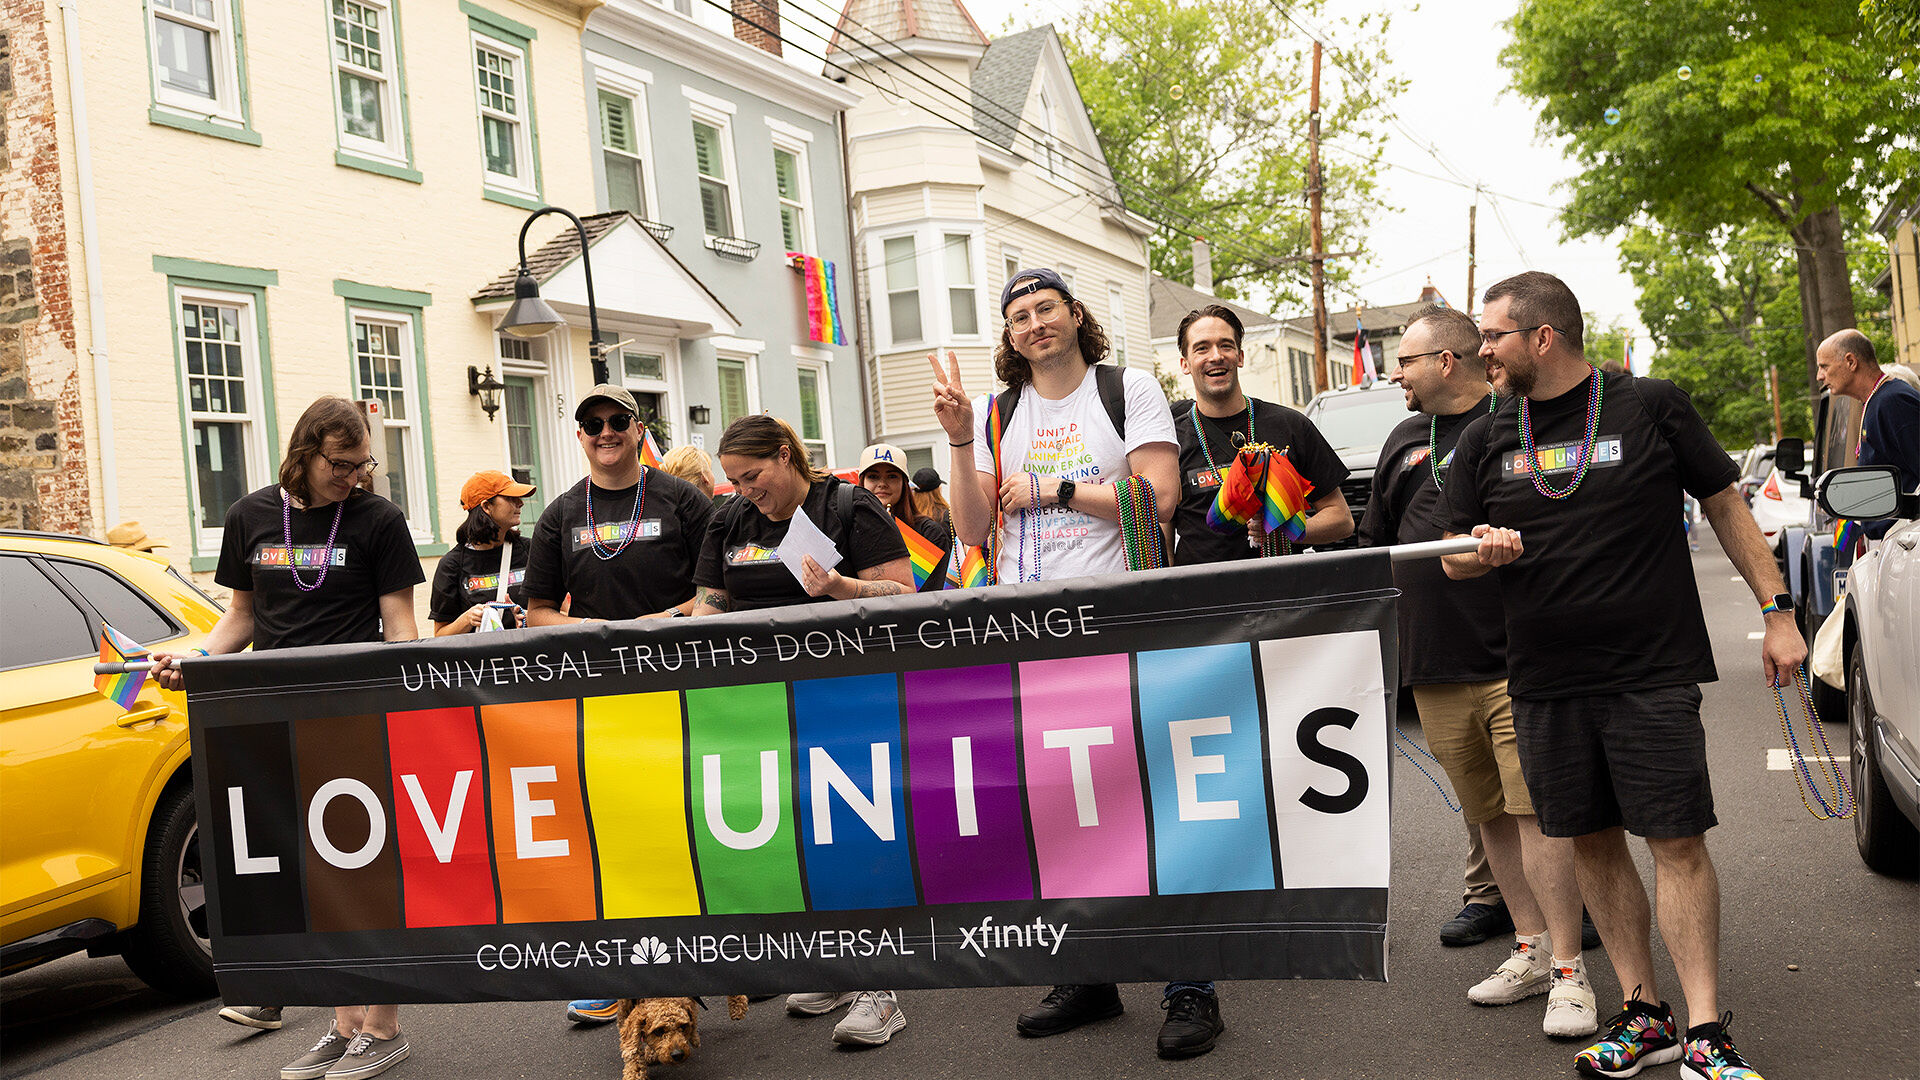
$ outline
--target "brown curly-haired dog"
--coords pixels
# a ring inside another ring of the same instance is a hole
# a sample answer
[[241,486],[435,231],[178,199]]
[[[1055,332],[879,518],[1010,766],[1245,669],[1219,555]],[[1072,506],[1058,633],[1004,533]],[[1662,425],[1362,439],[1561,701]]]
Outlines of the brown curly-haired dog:
[[[702,1007],[698,999],[687,997],[666,998],[622,999],[617,1004],[617,1022],[623,1066],[622,1080],[646,1080],[648,1064],[682,1064],[700,1044],[696,1018]],[[748,1002],[746,997],[735,995],[727,998],[730,1019],[744,1018]]]

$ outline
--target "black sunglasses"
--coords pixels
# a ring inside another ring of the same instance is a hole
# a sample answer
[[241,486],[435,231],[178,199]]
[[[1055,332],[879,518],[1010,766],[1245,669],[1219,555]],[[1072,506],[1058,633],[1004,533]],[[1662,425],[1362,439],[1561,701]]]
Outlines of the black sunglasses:
[[609,427],[616,432],[626,432],[635,420],[634,414],[622,412],[603,418],[591,416],[578,422],[580,427],[589,437],[598,437],[604,428]]

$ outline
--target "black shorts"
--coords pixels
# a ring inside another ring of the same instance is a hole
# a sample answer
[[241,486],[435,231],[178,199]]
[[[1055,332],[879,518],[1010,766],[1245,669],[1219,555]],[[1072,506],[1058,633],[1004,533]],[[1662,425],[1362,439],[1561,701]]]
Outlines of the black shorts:
[[1571,838],[1621,825],[1637,836],[1666,839],[1698,836],[1716,824],[1707,767],[1699,688],[1692,684],[1644,691],[1549,700],[1514,699],[1512,705],[1521,767],[1543,834]]

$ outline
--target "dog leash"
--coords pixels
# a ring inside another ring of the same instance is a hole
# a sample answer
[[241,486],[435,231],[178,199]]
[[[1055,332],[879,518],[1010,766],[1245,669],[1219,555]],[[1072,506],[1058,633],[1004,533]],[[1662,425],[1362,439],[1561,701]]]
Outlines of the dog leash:
[[[1396,742],[1395,747],[1399,754],[1415,766],[1433,785],[1450,811],[1457,813],[1461,810],[1460,806],[1455,804],[1444,787],[1431,772]],[[1398,739],[1411,746],[1438,767],[1439,763],[1435,757],[1411,738],[1407,733],[1396,724],[1395,729]]]

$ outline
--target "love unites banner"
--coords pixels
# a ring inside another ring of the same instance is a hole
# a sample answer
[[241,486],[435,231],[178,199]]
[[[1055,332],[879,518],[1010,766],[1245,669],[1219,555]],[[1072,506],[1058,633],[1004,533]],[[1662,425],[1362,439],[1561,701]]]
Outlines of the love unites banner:
[[676,620],[590,624],[404,643],[338,646],[187,661],[194,764],[216,965],[225,999],[291,1003],[462,1001],[1213,978],[1384,978],[1389,844],[1389,705],[1397,689],[1393,586],[1385,553],[1347,552]]

